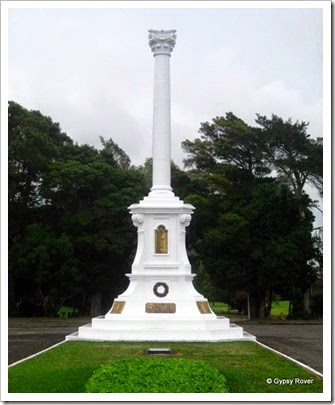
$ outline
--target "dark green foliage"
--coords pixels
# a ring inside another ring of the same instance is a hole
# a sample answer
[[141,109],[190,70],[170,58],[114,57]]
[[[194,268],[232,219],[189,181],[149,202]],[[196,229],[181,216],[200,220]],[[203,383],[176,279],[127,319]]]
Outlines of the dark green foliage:
[[48,169],[49,163],[59,157],[64,149],[72,145],[72,140],[64,133],[62,133],[58,123],[54,123],[51,118],[43,116],[39,111],[29,111],[25,109],[18,104],[10,101],[8,112],[8,133],[9,137],[8,152],[9,186],[9,201],[16,208],[20,207],[23,210],[31,207],[35,207],[41,204],[41,197],[39,194],[39,189],[43,175]]
[[267,140],[267,145],[265,151],[266,158],[273,168],[277,170],[279,177],[288,183],[292,188],[295,195],[299,197],[302,195],[304,186],[308,182],[317,188],[322,195],[323,173],[323,149],[322,144],[311,138],[307,131],[308,123],[302,121],[293,123],[291,119],[285,121],[276,115],[272,115],[271,119],[258,114],[256,122],[261,126],[260,132]]
[[287,319],[291,320],[292,319],[309,319],[310,317],[309,315],[304,312],[303,301],[303,295],[301,290],[302,289],[293,287],[291,291],[290,298],[290,311],[287,317]]
[[274,182],[260,182],[254,184],[248,200],[243,200],[236,204],[229,210],[222,209],[213,222],[208,224],[208,229],[202,228],[203,232],[202,237],[198,244],[193,245],[196,250],[207,273],[211,277],[216,288],[220,285],[226,291],[232,292],[244,290],[250,293],[252,317],[262,317],[267,315],[261,312],[265,310],[266,296],[270,290],[280,291],[284,285],[298,285],[302,288],[306,288],[315,281],[316,275],[313,267],[309,262],[312,258],[314,253],[313,242],[311,234],[312,224],[310,212],[306,210],[306,215],[301,218],[296,200],[288,190]]
[[[198,285],[202,290],[214,295],[218,299],[217,292],[222,290],[222,298],[232,300],[236,292],[243,290],[248,293],[251,318],[262,318],[270,315],[273,292],[285,294],[293,299],[293,291],[299,290],[299,300],[294,300],[296,308],[306,291],[321,274],[315,263],[322,265],[322,253],[316,240],[312,236],[314,217],[310,209],[314,204],[303,189],[307,181],[322,190],[322,144],[311,139],[307,132],[307,124],[283,120],[275,115],[270,119],[257,115],[257,127],[252,127],[231,113],[227,113],[225,117],[215,117],[211,123],[202,123],[200,128],[201,138],[183,141],[184,150],[189,154],[184,164],[191,168],[190,175],[204,181],[207,191],[185,198],[197,207],[190,230],[189,242],[192,254],[192,264],[200,277]],[[295,311],[301,313],[301,308]]]
[[[15,237],[10,252],[10,260],[15,266],[15,271],[13,275],[16,281],[16,290],[19,295],[19,301],[17,304],[17,311],[23,310],[23,315],[54,315],[59,307],[62,297],[70,296],[82,292],[83,275],[77,267],[78,261],[74,256],[73,244],[69,235],[62,233],[57,238],[48,226],[36,223],[27,226],[24,233]],[[30,303],[32,313],[26,313],[27,303]]]
[[131,161],[127,154],[111,139],[110,138],[107,142],[103,137],[100,136],[100,140],[104,148],[101,153],[101,154],[104,158],[105,161],[113,165],[115,165],[115,164],[121,168],[126,169],[130,168]]
[[166,358],[162,359],[152,359],[134,358],[130,360],[126,359],[118,360],[112,364],[102,366],[94,372],[86,385],[86,392],[109,393],[192,393],[227,392],[226,379],[217,369],[206,363],[198,361],[183,359],[170,359]]
[[254,128],[245,123],[245,122],[231,113],[227,113],[225,117],[215,117],[212,124],[206,122],[201,124],[199,132],[202,134],[201,139],[197,139],[193,142],[186,140],[183,144],[184,149],[191,155],[185,160],[185,164],[190,167],[194,166],[199,170],[208,173],[228,173],[232,176],[238,175],[247,178],[259,177],[269,173],[269,168],[265,159],[264,150],[264,137]]
[[130,165],[130,159],[114,141],[101,139],[103,147],[100,151],[88,145],[77,145],[65,134],[61,132],[59,125],[37,111],[29,111],[13,102],[9,102],[9,275],[10,313],[14,315],[43,315],[56,316],[59,307],[63,305],[80,309],[81,313],[96,315],[108,310],[114,297],[126,287],[125,273],[129,271],[136,244],[136,231],[131,222],[127,207],[142,198],[147,190],[143,175]]

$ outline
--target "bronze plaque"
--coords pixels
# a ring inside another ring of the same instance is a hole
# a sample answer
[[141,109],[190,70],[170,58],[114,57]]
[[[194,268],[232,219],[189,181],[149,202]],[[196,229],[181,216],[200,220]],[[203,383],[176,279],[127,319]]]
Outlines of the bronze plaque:
[[210,314],[211,312],[209,305],[207,301],[198,301],[196,302],[199,310],[201,314]]
[[120,314],[123,310],[125,306],[125,302],[123,301],[114,301],[112,308],[110,312],[111,313]]
[[155,231],[155,253],[158,254],[167,254],[168,252],[168,232],[166,228],[162,225],[160,225]]
[[174,303],[146,303],[145,309],[146,313],[175,313],[176,311],[176,304]]

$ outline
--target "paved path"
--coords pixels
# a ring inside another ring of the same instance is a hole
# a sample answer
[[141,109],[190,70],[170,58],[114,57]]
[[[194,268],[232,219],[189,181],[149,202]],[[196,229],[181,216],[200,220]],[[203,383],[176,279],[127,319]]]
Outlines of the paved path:
[[[237,322],[243,329],[256,336],[258,341],[286,354],[306,364],[322,373],[322,324],[271,323]],[[90,318],[73,318],[68,320],[40,318],[9,318],[9,342],[8,359],[10,364],[44,349],[64,340],[65,336],[77,330],[79,326],[83,325],[90,322]]]

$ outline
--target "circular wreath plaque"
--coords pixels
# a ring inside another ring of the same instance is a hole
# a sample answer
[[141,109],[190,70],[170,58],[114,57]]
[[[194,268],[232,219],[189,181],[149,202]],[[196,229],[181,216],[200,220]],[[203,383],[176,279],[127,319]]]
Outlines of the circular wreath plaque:
[[158,282],[154,285],[153,290],[154,294],[159,297],[165,297],[168,293],[169,292],[169,288],[167,284],[163,282]]

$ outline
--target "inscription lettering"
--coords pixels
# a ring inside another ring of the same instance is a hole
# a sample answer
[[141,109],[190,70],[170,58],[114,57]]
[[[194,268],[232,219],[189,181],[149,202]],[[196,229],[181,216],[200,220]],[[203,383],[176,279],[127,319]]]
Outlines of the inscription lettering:
[[175,313],[176,311],[176,304],[174,303],[146,303],[146,305],[145,309],[146,313]]

